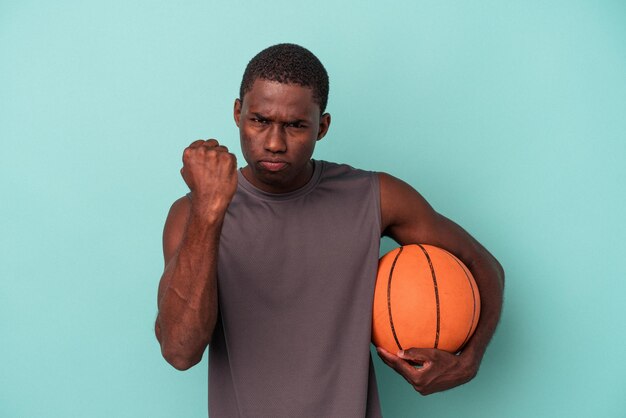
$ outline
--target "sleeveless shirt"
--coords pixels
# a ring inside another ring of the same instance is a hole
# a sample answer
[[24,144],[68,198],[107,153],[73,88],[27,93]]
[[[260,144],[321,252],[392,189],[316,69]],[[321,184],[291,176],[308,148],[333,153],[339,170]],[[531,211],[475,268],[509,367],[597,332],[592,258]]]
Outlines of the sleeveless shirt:
[[209,416],[214,417],[381,417],[373,364],[370,355],[372,301],[378,263],[381,219],[378,176],[374,173],[324,161],[314,161],[314,172],[310,181],[300,189],[286,194],[271,194],[256,188],[238,172],[238,188],[226,214],[220,239],[218,262],[218,286],[219,318],[209,349]]

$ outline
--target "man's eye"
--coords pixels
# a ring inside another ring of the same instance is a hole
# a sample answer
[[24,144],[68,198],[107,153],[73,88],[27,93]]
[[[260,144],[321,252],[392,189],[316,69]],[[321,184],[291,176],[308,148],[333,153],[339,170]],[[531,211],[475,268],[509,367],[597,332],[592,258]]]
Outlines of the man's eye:
[[286,126],[289,128],[303,128],[304,126],[304,125],[298,122],[294,122],[296,123],[288,123]]

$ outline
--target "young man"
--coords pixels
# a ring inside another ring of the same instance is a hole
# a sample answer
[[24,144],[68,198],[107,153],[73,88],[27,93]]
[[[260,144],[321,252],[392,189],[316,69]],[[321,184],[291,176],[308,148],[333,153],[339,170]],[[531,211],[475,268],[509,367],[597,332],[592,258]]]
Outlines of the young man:
[[379,356],[424,395],[461,385],[474,377],[500,316],[504,275],[501,266],[489,252],[459,226],[439,214],[409,185],[387,174],[368,172],[342,165],[311,159],[316,143],[326,135],[332,119],[325,111],[328,93],[328,77],[320,61],[306,49],[292,44],[278,44],[259,53],[247,66],[233,112],[247,166],[237,171],[236,157],[214,139],[194,141],[183,153],[182,176],[192,192],[173,203],[164,228],[165,269],[159,287],[156,332],[165,359],[180,371],[197,364],[209,344],[209,408],[210,416],[334,417],[381,416],[375,378],[369,351],[372,301],[381,236],[389,236],[400,244],[426,243],[442,247],[458,256],[473,272],[482,297],[481,319],[473,337],[458,356],[434,349],[411,348],[395,354],[378,349]]

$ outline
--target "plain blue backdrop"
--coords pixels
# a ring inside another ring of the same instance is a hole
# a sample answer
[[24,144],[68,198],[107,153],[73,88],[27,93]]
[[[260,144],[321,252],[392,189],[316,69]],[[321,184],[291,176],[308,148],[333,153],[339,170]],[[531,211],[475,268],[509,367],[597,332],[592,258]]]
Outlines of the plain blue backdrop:
[[464,387],[422,398],[399,376],[376,359],[383,410],[387,417],[626,417],[626,337],[623,324],[626,313],[624,253],[626,198],[626,4],[622,1],[401,1],[397,2],[197,1],[0,1],[0,417],[203,417],[207,409],[207,361],[182,374],[164,362],[153,334],[157,286],[162,269],[161,232],[170,203],[187,191],[179,175],[183,147],[197,138],[216,137],[239,154],[238,134],[231,115],[245,63],[258,51],[277,42],[298,42],[318,54],[331,76],[329,111],[333,117],[330,133],[317,145],[316,158],[344,162],[362,168],[389,172],[413,185],[442,213],[458,222],[495,254],[507,271],[504,314],[476,379]]

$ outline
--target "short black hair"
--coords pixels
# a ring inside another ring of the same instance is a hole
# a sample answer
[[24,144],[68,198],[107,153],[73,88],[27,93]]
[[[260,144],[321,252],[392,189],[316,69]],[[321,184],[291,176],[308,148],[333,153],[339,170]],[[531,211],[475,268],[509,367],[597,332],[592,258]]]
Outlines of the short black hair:
[[320,108],[320,113],[324,113],[328,99],[329,86],[328,75],[325,68],[317,57],[307,49],[299,45],[287,43],[283,43],[267,47],[250,60],[244,72],[240,88],[240,100],[243,100],[244,95],[252,89],[253,84],[257,78],[288,84],[296,84],[311,88],[313,92],[313,98]]

